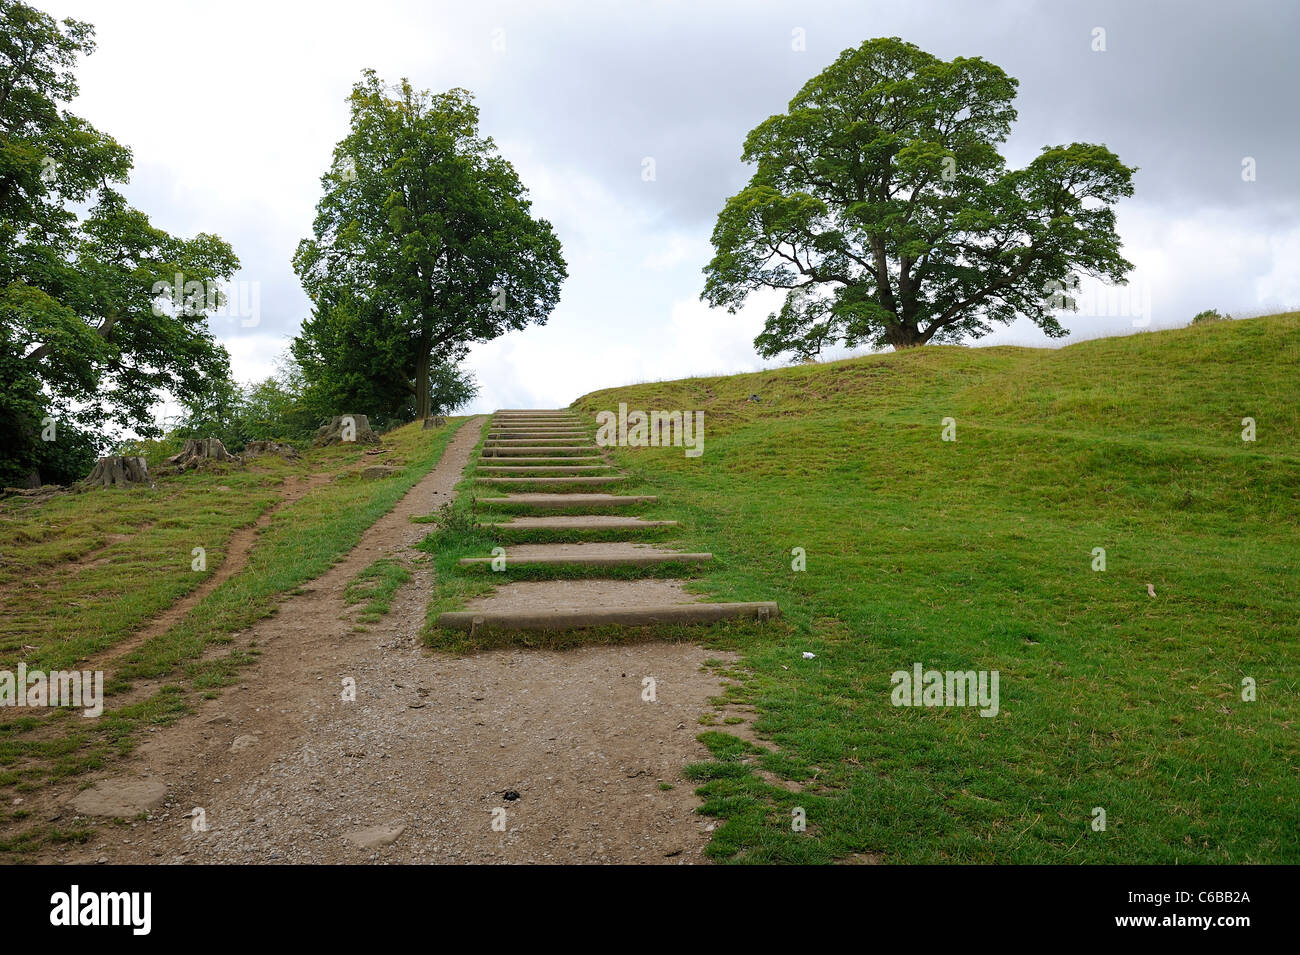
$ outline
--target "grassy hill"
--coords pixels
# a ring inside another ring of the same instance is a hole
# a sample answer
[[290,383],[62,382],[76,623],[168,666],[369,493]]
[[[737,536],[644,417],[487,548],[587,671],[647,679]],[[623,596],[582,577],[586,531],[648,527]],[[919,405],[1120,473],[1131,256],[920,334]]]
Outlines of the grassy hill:
[[[715,762],[692,767],[712,813],[726,817],[712,848],[719,859],[817,861],[865,853],[895,862],[1300,862],[1300,781],[1297,777],[1297,662],[1300,658],[1300,313],[1078,343],[1061,349],[935,347],[737,376],[648,383],[587,394],[574,405],[583,410],[704,410],[705,454],[692,460],[679,449],[625,448],[615,457],[661,495],[660,512],[682,519],[688,545],[715,552],[716,564],[698,583],[716,600],[778,599],[786,615],[782,627],[738,629],[718,638],[745,651],[727,703],[754,710],[754,725],[771,750],[708,731]],[[973,709],[894,707],[890,675],[918,663],[939,670],[999,670],[1001,712],[985,719]],[[807,811],[807,832],[790,831],[794,807]],[[943,418],[955,419],[957,441],[940,440]],[[792,571],[793,548],[806,550],[807,570]],[[1257,682],[1257,701],[1243,702],[1244,678]],[[1256,421],[1256,441],[1241,439],[1246,416]],[[1092,829],[1096,807],[1106,810],[1106,831]],[[1094,548],[1105,548],[1106,570],[1094,571]]]

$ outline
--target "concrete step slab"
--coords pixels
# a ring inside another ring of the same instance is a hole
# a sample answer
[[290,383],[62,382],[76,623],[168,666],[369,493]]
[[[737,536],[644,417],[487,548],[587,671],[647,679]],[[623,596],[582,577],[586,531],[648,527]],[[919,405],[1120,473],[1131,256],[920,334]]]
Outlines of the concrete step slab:
[[498,497],[478,497],[478,503],[487,506],[520,506],[538,510],[565,509],[576,507],[599,507],[603,508],[657,503],[658,499],[657,495],[620,495],[601,493],[533,493],[521,492]]
[[651,520],[638,517],[604,514],[541,516],[519,516],[507,522],[481,524],[481,527],[496,530],[529,530],[533,529],[575,531],[620,530],[635,530],[679,526],[676,520]]
[[517,484],[526,483],[549,484],[582,485],[600,485],[614,483],[626,480],[626,475],[619,474],[606,476],[557,476],[553,477],[535,476],[489,477],[475,477],[475,482],[481,484]]
[[479,472],[495,475],[529,474],[539,472],[545,472],[561,474],[580,473],[587,473],[611,469],[615,466],[610,464],[588,465],[554,465],[480,465],[475,469]]
[[656,606],[613,608],[594,608],[574,610],[468,611],[442,613],[437,619],[436,626],[473,632],[488,630],[547,632],[574,630],[609,626],[632,627],[687,625],[702,625],[737,619],[769,620],[781,615],[776,602],[752,602],[748,603],[722,603],[672,604]]
[[479,465],[493,467],[497,466],[535,465],[558,464],[566,466],[577,464],[587,464],[591,461],[604,461],[603,457],[596,455],[570,455],[563,457],[547,457],[540,455],[494,455],[483,459],[486,464]]
[[562,454],[566,456],[579,453],[590,455],[600,449],[592,445],[587,446],[571,445],[552,446],[508,445],[485,445],[483,451],[483,457],[516,456],[540,456]]
[[[573,565],[603,568],[646,567],[676,563],[706,563],[712,560],[711,553],[683,552],[632,541],[601,543],[525,544],[506,547],[504,559],[504,567],[549,567]],[[460,566],[489,566],[502,558],[486,557],[472,557],[459,559]]]

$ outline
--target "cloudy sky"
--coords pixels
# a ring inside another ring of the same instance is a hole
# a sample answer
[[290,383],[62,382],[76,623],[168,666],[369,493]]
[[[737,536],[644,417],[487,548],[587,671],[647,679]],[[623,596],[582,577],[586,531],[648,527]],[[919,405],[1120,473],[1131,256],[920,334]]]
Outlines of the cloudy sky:
[[[584,391],[634,381],[762,368],[751,346],[773,301],[757,298],[738,316],[699,302],[713,219],[749,176],[739,157],[744,136],[846,48],[873,37],[898,35],[943,58],[979,55],[1020,79],[1019,118],[1005,151],[1011,165],[1024,165],[1044,144],[1102,142],[1138,171],[1135,197],[1119,207],[1119,230],[1135,270],[1123,296],[1092,295],[1089,312],[1065,320],[1074,338],[1133,333],[1148,314],[1151,329],[1183,325],[1204,307],[1249,314],[1300,305],[1300,70],[1292,46],[1300,28],[1300,6],[1292,2],[826,2],[546,2],[484,3],[239,0],[34,0],[39,8],[95,24],[99,49],[79,67],[82,93],[71,109],[133,149],[137,168],[127,195],[161,227],[180,235],[214,231],[232,244],[244,267],[237,278],[259,318],[217,318],[213,324],[243,381],[266,376],[309,309],[289,262],[297,242],[309,234],[322,174],[347,126],[346,95],[365,67],[434,91],[463,86],[476,94],[484,133],[493,136],[562,240],[570,276],[549,323],[476,347],[469,360],[484,389],[474,408],[565,405]],[[982,343],[1049,344],[1031,324],[1020,322],[983,339]],[[1245,157],[1254,159],[1255,181],[1242,180]],[[644,159],[654,159],[655,180],[642,178]]]

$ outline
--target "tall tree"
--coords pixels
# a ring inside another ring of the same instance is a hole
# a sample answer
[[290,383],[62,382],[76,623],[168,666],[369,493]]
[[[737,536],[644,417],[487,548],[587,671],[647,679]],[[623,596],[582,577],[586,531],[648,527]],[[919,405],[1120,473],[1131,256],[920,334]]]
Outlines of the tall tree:
[[1132,194],[1131,173],[1104,145],[1048,146],[1023,169],[1009,170],[998,150],[1016,116],[1012,103],[1018,82],[979,57],[943,61],[898,38],[882,38],[845,51],[796,95],[785,113],[768,118],[747,136],[742,157],[757,167],[748,185],[724,204],[712,235],[716,255],[705,269],[704,301],[735,311],[755,289],[785,289],[784,306],[770,317],[754,344],[766,358],[788,351],[808,358],[834,342],[901,348],[979,336],[1023,314],[1052,336],[1066,334],[1052,311],[1075,306],[1066,292],[1080,273],[1120,283],[1132,265],[1121,256],[1112,203]]
[[[328,372],[337,381],[351,375],[368,388],[383,387],[374,378],[397,381],[412,394],[417,418],[430,415],[431,375],[435,365],[459,363],[471,345],[532,324],[543,324],[557,303],[566,270],[559,243],[548,220],[532,217],[526,192],[513,167],[478,130],[478,112],[468,91],[455,89],[437,95],[415,91],[407,81],[386,88],[372,70],[352,90],[350,132],[335,148],[333,168],[322,177],[323,191],[311,237],[300,242],[293,264],[315,306],[294,350],[308,378]],[[324,337],[350,334],[355,367],[322,366]]]
[[228,372],[228,357],[207,328],[207,305],[220,303],[219,295],[184,298],[185,282],[209,289],[231,276],[239,264],[228,244],[204,233],[186,242],[156,228],[112,187],[127,182],[132,163],[129,150],[61,106],[78,95],[73,69],[79,56],[94,52],[93,27],[75,20],[59,21],[16,0],[0,0],[0,364],[6,371],[6,387],[0,390],[0,473],[10,478],[49,457],[37,436],[58,438],[59,431],[101,436],[106,425],[131,428],[146,436],[160,434],[151,410],[164,393],[183,400],[198,396]]

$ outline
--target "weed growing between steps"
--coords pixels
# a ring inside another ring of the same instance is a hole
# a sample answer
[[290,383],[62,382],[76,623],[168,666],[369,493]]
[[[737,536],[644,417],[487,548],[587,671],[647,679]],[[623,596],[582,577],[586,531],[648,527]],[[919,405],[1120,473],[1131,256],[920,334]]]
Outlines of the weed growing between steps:
[[[347,478],[324,484],[276,513],[250,552],[247,567],[209,593],[176,625],[113,662],[107,675],[108,708],[97,720],[70,720],[67,713],[55,712],[48,719],[18,718],[0,723],[0,785],[23,793],[47,781],[102,767],[115,755],[130,752],[142,727],[167,724],[189,710],[192,692],[207,695],[237,679],[239,669],[257,659],[257,647],[236,647],[221,654],[209,651],[234,643],[234,635],[277,611],[278,602],[340,561],[360,540],[364,532],[435,466],[463,419],[457,419],[435,432],[422,432],[416,424],[385,434],[385,444],[405,461],[400,473],[370,482]],[[129,690],[134,680],[165,677],[169,682],[147,697],[114,705],[113,697]],[[363,449],[329,449],[312,459],[316,465],[350,466],[363,460]],[[92,494],[80,497],[87,508],[96,503]],[[170,520],[189,520],[183,512]],[[179,483],[202,475],[185,475]]]
[[[733,377],[644,384],[586,396],[580,407],[699,407],[709,416],[708,452],[696,462],[660,449],[617,449],[615,459],[646,476],[682,523],[682,547],[715,552],[696,583],[715,601],[777,599],[790,633],[761,630],[742,649],[749,678],[736,692],[736,702],[754,709],[760,753],[713,731],[702,735],[715,759],[692,769],[709,813],[722,819],[709,852],[721,861],[792,862],[868,857],[906,863],[1275,863],[1300,861],[1300,783],[1294,739],[1300,704],[1295,608],[1300,605],[1300,406],[1293,384],[1300,357],[1300,314],[1079,343],[1056,350],[937,347]],[[1001,711],[988,719],[969,709],[897,707],[891,704],[891,674],[919,662],[928,668],[1001,672]],[[1258,441],[1243,443],[1241,420],[1260,422]],[[956,420],[956,442],[941,440],[943,418]],[[792,829],[794,809],[805,810],[806,830]],[[1257,682],[1257,699],[1242,699],[1246,679]],[[1097,806],[1106,810],[1107,828],[1093,828]],[[1106,570],[1096,570],[1095,548],[1105,548]],[[795,547],[806,553],[806,570],[796,570]]]

